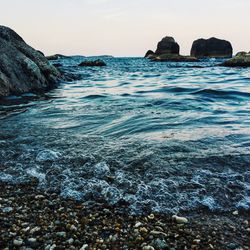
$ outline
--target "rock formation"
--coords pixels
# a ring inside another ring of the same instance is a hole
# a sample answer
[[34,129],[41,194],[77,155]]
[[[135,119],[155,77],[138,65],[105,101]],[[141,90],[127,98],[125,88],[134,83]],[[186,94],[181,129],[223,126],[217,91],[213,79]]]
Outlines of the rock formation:
[[225,40],[218,39],[213,37],[214,38],[206,39],[199,39],[193,42],[193,44],[191,50],[191,56],[199,58],[204,58],[208,57],[213,58],[227,58],[232,57],[233,49],[231,43]]
[[186,56],[179,55],[180,47],[173,37],[166,36],[168,37],[164,37],[158,44],[155,53],[151,50],[150,50],[146,53],[145,57],[152,60],[152,61],[165,62],[194,62],[198,61],[198,59],[194,57]]
[[171,54],[179,54],[180,50],[180,47],[173,37],[167,37],[169,36],[165,37],[158,43],[156,52],[155,53],[156,55]]
[[246,53],[248,52],[238,52],[236,56],[224,62],[221,66],[230,67],[250,67],[250,52]]
[[13,94],[21,94],[25,92],[36,91],[43,91],[48,89],[54,86],[60,79],[61,75],[57,69],[53,66],[49,64],[48,60],[38,51],[34,49],[25,43],[23,39],[15,32],[11,29],[4,26],[0,26],[0,97],[7,96]]

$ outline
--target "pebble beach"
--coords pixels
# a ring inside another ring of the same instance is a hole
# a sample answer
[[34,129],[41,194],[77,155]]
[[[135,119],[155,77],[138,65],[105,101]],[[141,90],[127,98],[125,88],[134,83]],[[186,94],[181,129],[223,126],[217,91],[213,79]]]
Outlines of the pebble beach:
[[110,206],[98,203],[87,206],[83,203],[72,200],[64,200],[55,193],[37,192],[35,182],[16,186],[0,184],[0,248],[5,250],[10,249],[21,249],[25,250],[38,249],[44,249],[48,250],[59,249],[77,249],[81,250],[108,249],[140,249],[144,250],[165,249],[173,250],[176,249],[242,249],[246,250],[250,249],[250,233],[249,216],[246,212],[236,211],[231,214],[223,213],[219,214],[201,211],[194,214],[190,212],[186,214],[176,215],[153,214],[133,215],[128,215],[125,203],[118,206]]

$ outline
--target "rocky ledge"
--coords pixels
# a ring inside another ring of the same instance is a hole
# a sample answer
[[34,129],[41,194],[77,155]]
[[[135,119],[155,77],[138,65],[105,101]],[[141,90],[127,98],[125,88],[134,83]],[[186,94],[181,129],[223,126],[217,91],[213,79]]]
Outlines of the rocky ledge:
[[180,50],[180,47],[173,37],[166,36],[158,43],[156,51],[154,52],[151,50],[147,51],[145,58],[151,59],[152,61],[163,62],[197,62],[198,60],[197,58],[189,56],[184,56],[179,54]]
[[249,250],[249,235],[250,231],[249,222],[249,215],[239,211],[218,214],[201,211],[195,214],[182,214],[182,216],[146,213],[142,215],[132,216],[127,213],[127,209],[125,204],[115,207],[95,203],[90,207],[86,204],[68,199],[63,199],[56,193],[49,193],[37,190],[36,181],[17,186],[12,186],[0,182],[0,200],[1,204],[0,211],[0,235],[1,249],[44,249],[48,250],[65,249],[77,250],[112,249],[116,250],[120,249],[133,250],[137,249],[148,250],[163,250],[194,249],[198,250],[228,249]]
[[224,62],[221,66],[230,67],[250,67],[250,52],[246,53],[248,52],[239,52],[236,56]]
[[48,60],[47,60],[42,53],[34,49],[25,43],[25,41],[15,32],[11,29],[4,26],[0,26],[0,97],[7,96],[13,94],[21,94],[27,92],[41,92],[54,87],[56,83],[60,80],[61,76],[60,72],[53,66],[49,64]]

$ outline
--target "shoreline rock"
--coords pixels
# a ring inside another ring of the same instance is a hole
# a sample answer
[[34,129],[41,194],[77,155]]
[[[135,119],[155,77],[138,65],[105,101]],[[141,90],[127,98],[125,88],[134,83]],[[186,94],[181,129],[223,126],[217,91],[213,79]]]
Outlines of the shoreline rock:
[[22,94],[26,92],[43,92],[54,87],[60,80],[62,76],[58,70],[54,66],[49,64],[48,60],[42,55],[42,53],[34,49],[25,43],[25,42],[16,32],[9,28],[4,26],[0,26],[0,55],[1,53],[0,62],[0,98],[5,96],[14,95],[18,95]]
[[232,57],[233,49],[231,44],[229,41],[223,40],[213,37],[209,39],[199,39],[194,41],[192,45],[191,52],[191,56],[199,58],[228,58]]

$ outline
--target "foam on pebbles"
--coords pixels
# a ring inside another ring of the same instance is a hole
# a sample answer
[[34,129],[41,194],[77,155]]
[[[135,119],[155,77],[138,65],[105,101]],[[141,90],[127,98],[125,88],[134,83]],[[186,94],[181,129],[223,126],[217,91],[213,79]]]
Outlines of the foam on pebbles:
[[[116,250],[117,249],[143,249],[147,250],[182,249],[224,249],[225,246],[238,247],[233,249],[248,249],[249,237],[249,217],[242,212],[238,216],[234,216],[231,212],[225,215],[203,214],[192,215],[192,219],[176,216],[173,217],[169,215],[159,213],[134,215],[128,213],[126,204],[121,204],[114,206],[98,203],[92,204],[89,206],[78,201],[62,198],[56,194],[46,192],[42,194],[39,188],[39,194],[31,186],[12,187],[0,184],[0,192],[2,207],[7,207],[10,202],[14,210],[9,213],[5,213],[0,209],[1,226],[0,229],[0,240],[2,249],[44,249],[48,250],[65,249],[73,250],[104,249]],[[46,198],[36,199],[36,195],[43,195]],[[231,241],[237,237],[237,241],[233,242]]]

